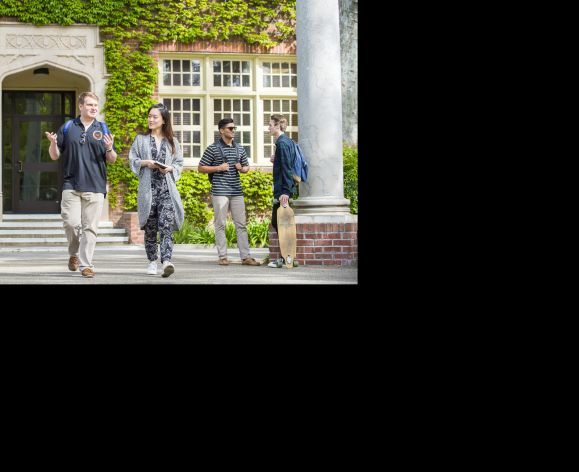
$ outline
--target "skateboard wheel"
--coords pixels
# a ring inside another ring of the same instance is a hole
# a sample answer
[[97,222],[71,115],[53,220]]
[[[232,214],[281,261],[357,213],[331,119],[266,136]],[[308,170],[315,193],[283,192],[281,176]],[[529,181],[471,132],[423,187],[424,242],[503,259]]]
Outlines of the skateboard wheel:
[[299,265],[298,261],[294,259],[293,262],[293,267],[298,267]]

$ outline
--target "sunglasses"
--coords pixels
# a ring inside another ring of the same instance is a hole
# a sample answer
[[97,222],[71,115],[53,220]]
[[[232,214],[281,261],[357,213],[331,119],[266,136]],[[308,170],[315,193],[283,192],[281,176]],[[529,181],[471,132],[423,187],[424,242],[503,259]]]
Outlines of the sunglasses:
[[86,132],[82,132],[84,133],[81,133],[80,142],[80,144],[84,144],[86,140]]
[[236,127],[226,127],[224,128],[231,131],[234,131],[238,128]]

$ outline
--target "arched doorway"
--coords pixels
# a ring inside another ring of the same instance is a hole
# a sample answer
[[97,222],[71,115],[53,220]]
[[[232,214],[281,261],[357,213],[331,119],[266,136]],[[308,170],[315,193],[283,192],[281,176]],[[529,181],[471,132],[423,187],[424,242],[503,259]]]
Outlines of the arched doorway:
[[[104,110],[105,100],[106,74],[103,49],[98,27],[94,25],[48,26],[14,23],[3,23],[0,28],[0,43],[3,47],[3,52],[0,56],[0,149],[2,153],[0,167],[0,221],[4,212],[58,213],[59,202],[52,200],[54,183],[58,176],[53,169],[42,167],[51,164],[47,159],[48,142],[44,136],[44,127],[56,131],[68,115],[68,102],[72,102],[71,117],[77,114],[76,98],[81,92],[92,91],[100,97],[99,104]],[[19,193],[16,201],[14,193],[17,185]],[[17,174],[26,173],[26,178]],[[29,161],[30,167],[24,165]],[[10,166],[7,172],[5,166]]]
[[49,142],[45,135],[46,131],[56,132],[63,123],[77,115],[76,97],[80,91],[90,90],[90,82],[85,78],[49,65],[26,70],[7,76],[2,83],[2,165],[3,211],[7,213],[60,213],[60,200],[63,176],[61,160],[52,161],[48,152]]

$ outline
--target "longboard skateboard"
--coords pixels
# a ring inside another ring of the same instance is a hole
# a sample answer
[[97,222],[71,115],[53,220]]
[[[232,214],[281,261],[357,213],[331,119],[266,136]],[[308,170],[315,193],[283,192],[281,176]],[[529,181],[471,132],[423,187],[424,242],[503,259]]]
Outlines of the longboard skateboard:
[[285,267],[291,270],[294,266],[294,262],[296,255],[296,230],[294,214],[292,209],[289,205],[285,207],[280,206],[277,211],[277,217],[278,235],[281,257],[283,257],[285,261]]

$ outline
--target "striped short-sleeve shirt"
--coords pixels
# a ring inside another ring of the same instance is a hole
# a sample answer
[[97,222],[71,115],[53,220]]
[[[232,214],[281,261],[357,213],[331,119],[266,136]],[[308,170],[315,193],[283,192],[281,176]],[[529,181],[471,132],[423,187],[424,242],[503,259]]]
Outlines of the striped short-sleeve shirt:
[[202,166],[220,166],[224,161],[224,155],[229,165],[229,170],[212,173],[213,178],[211,191],[212,195],[221,196],[243,196],[240,180],[239,173],[234,165],[238,162],[238,152],[239,154],[239,161],[242,166],[248,166],[249,164],[245,150],[241,145],[237,145],[237,151],[235,147],[236,143],[233,141],[231,146],[227,145],[220,138],[223,154],[216,143],[209,145],[205,151],[199,163]]

